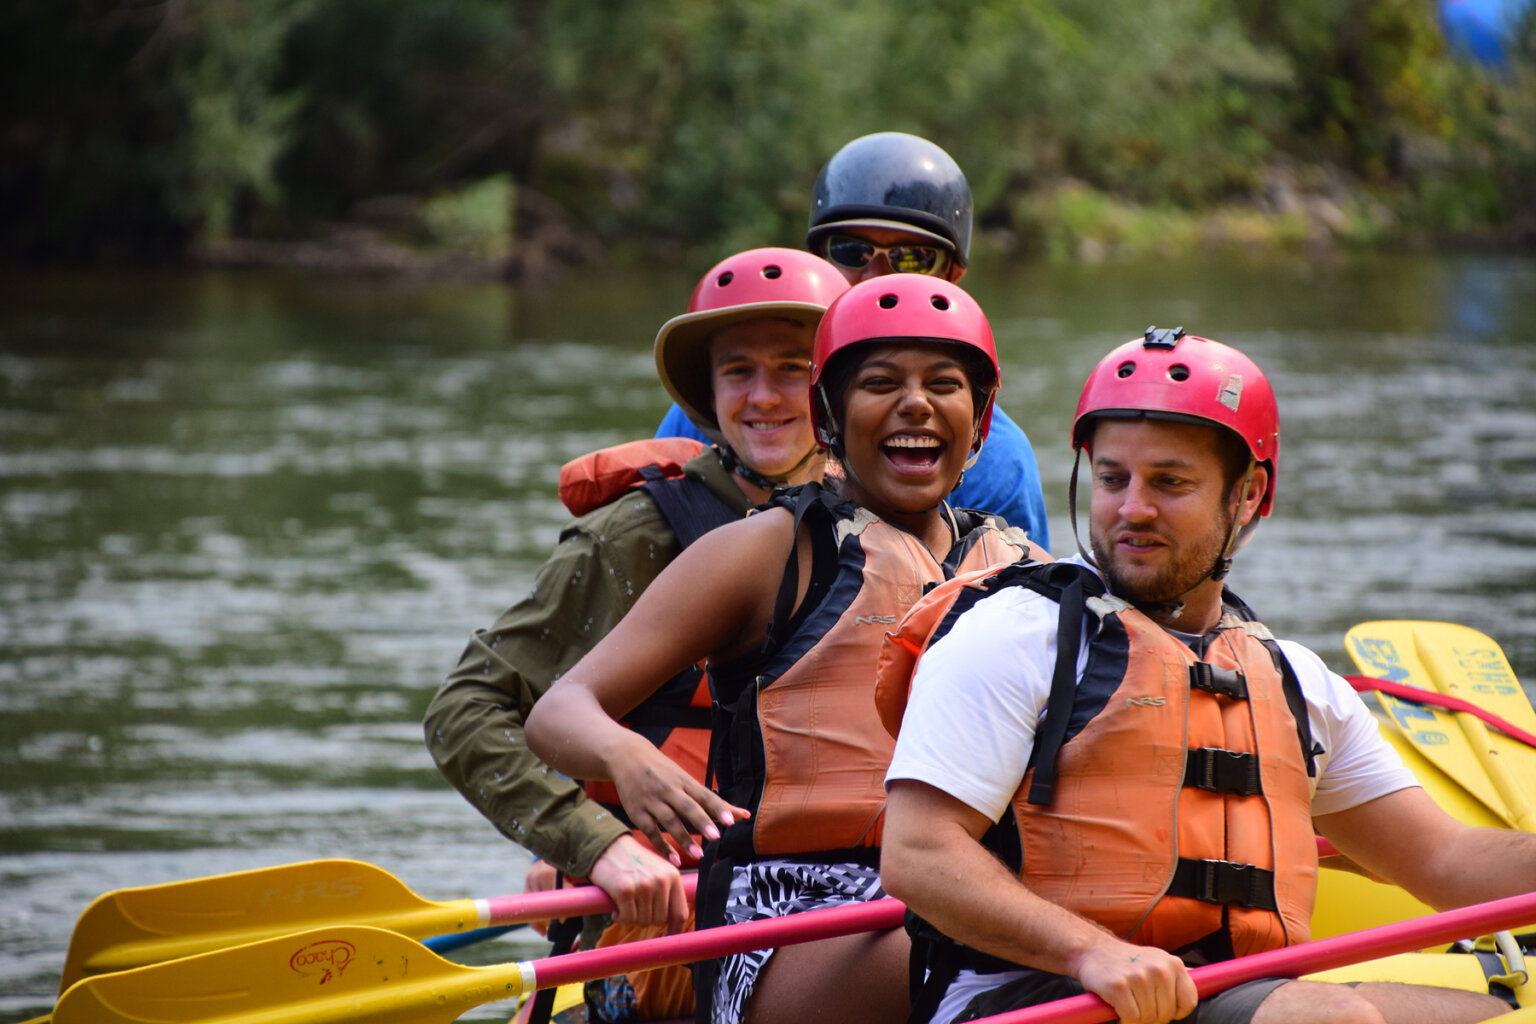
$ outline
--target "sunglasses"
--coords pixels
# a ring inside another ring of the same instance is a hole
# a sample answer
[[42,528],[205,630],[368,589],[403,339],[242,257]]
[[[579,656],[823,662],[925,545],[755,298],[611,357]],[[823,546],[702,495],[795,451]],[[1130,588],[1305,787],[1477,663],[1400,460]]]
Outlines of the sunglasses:
[[883,253],[893,270],[899,273],[940,274],[948,267],[949,252],[941,246],[924,244],[889,246],[880,246],[852,236],[837,234],[829,236],[824,247],[825,258],[837,265],[851,269],[860,269],[870,264],[877,254]]

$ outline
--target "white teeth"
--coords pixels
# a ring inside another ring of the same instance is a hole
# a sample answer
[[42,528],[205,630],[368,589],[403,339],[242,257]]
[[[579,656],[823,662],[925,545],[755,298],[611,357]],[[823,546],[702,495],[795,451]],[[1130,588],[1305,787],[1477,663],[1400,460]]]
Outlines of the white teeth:
[[750,429],[765,430],[777,429],[791,422],[788,418],[779,420],[767,421],[750,421],[746,424]]
[[938,448],[941,444],[938,438],[928,436],[898,435],[887,440],[884,444],[891,447],[910,448]]

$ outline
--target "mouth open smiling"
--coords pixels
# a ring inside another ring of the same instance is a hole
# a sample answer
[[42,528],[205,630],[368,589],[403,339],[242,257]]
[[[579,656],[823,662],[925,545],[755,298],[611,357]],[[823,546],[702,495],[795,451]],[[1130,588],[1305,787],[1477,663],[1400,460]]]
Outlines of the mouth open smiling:
[[940,461],[945,445],[939,438],[927,435],[899,434],[885,440],[880,447],[885,456],[899,469],[914,472],[924,472],[930,470]]

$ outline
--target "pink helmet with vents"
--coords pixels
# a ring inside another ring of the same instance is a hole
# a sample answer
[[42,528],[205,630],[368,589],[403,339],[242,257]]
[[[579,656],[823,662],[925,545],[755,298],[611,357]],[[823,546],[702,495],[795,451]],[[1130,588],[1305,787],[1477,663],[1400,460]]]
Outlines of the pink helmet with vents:
[[723,440],[713,407],[708,342],[714,333],[735,322],[765,317],[787,319],[815,327],[829,304],[849,287],[846,281],[833,265],[811,253],[787,248],[767,247],[744,251],[726,258],[709,270],[696,285],[686,313],[670,319],[658,332],[654,350],[657,371],[664,388],[699,429],[717,443]]
[[1268,483],[1258,513],[1268,517],[1273,503],[1279,448],[1279,428],[1276,396],[1264,373],[1247,355],[1215,340],[1187,335],[1182,328],[1163,330],[1149,327],[1142,337],[1115,348],[1090,373],[1079,400],[1072,430],[1073,448],[1083,449],[1095,418],[1144,416],[1219,426],[1239,435],[1256,463],[1267,465]]
[[855,285],[831,304],[818,327],[812,355],[811,384],[813,395],[811,417],[819,445],[833,449],[837,427],[832,421],[830,397],[826,394],[822,378],[829,364],[841,358],[849,348],[872,342],[907,341],[954,343],[976,350],[990,366],[994,378],[989,382],[972,381],[974,388],[986,391],[976,422],[982,442],[988,434],[1000,373],[995,344],[989,322],[977,302],[958,286],[938,278],[919,274],[894,274],[868,280]]

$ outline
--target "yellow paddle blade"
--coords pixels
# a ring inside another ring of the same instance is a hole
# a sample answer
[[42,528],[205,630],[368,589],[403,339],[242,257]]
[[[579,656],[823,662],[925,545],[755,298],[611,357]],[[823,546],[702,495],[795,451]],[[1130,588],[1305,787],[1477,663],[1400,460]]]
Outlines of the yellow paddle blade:
[[[1415,641],[1420,658],[1429,668],[1432,680],[1441,693],[1474,703],[1529,733],[1536,733],[1536,712],[1497,643],[1477,630],[1449,623],[1413,622]],[[1474,715],[1458,711],[1455,716],[1521,830],[1536,832],[1536,748],[1500,733]]]
[[[1451,712],[1430,705],[1411,702],[1378,692],[1375,696],[1416,751],[1478,799],[1506,828],[1514,825],[1515,820]],[[1359,670],[1364,674],[1435,692],[1428,668],[1418,659],[1411,623],[1382,621],[1357,624],[1346,633],[1346,648]]]
[[419,898],[389,872],[359,860],[315,860],[170,883],[112,891],[96,899],[80,916],[73,932],[63,972],[61,991],[87,975],[123,970],[316,927],[354,923],[376,924],[418,938],[470,929],[480,925],[476,902],[468,899],[437,903]]
[[284,936],[151,966],[83,979],[68,989],[55,1007],[53,1024],[336,1024],[353,1021],[375,1024],[448,1024],[476,1005],[517,996],[524,990],[523,964],[471,967],[450,963],[397,933],[364,926],[342,926]]
[[1380,734],[1397,752],[1405,765],[1415,776],[1431,798],[1450,815],[1465,824],[1475,827],[1504,828],[1508,824],[1473,795],[1457,780],[1448,775],[1421,753],[1407,736],[1397,728],[1391,716],[1384,712],[1376,712]]
[[[1452,623],[1415,621],[1386,621],[1359,624],[1346,635],[1352,655],[1369,649],[1388,671],[1409,672],[1400,681],[1468,701],[1529,732],[1536,731],[1536,713],[1495,640],[1476,630]],[[1456,722],[1456,731],[1471,754],[1473,766],[1468,773],[1485,777],[1497,800],[1495,806],[1509,826],[1536,832],[1536,749],[1493,730],[1474,714],[1459,712],[1439,714]],[[1478,792],[1479,798],[1487,802],[1486,793]],[[1395,664],[1384,654],[1396,655]]]
[[[558,986],[551,1009],[552,1018],[585,1002],[585,983],[571,983]],[[527,1024],[533,1005],[532,992],[525,992],[520,998],[519,1006],[506,1024]]]

